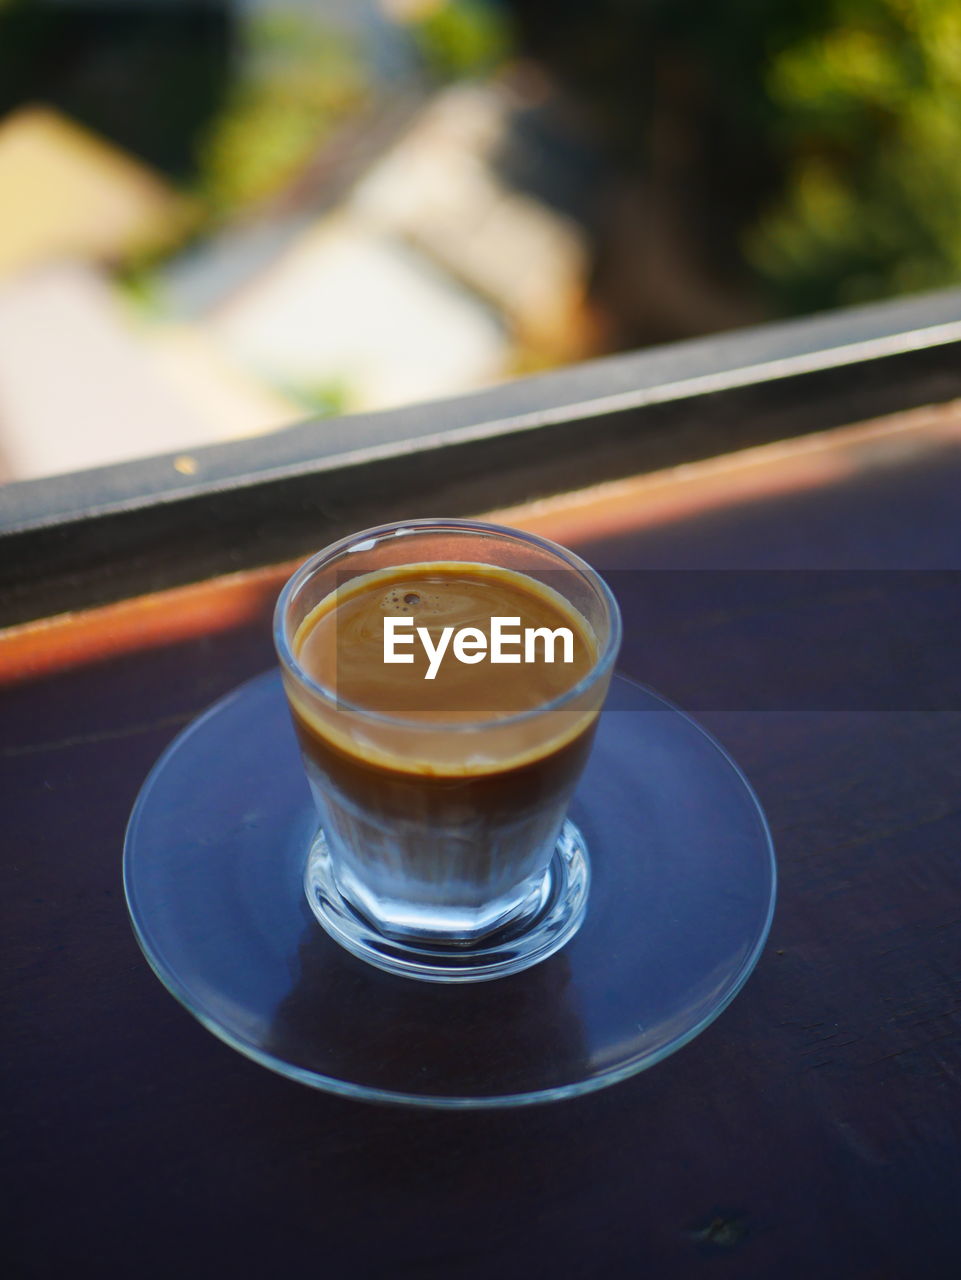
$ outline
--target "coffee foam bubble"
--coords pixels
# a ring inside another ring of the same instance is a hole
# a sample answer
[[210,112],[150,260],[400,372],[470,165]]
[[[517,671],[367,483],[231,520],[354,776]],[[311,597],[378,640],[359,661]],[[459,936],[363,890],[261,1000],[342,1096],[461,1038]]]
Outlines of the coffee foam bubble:
[[395,616],[416,614],[420,616],[438,615],[444,611],[440,594],[427,590],[419,583],[415,591],[401,584],[392,588],[386,593],[379,606],[384,614]]

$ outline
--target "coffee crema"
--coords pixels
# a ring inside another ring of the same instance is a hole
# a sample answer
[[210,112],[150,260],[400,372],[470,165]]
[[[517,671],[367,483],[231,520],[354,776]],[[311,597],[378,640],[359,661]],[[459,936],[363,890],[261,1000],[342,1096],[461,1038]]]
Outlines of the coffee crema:
[[[595,709],[576,703],[534,723],[523,714],[540,710],[576,687],[597,662],[597,642],[587,620],[550,586],[510,569],[469,562],[433,562],[389,568],[352,579],[329,594],[304,618],[293,638],[293,651],[300,667],[334,699],[328,711],[294,700],[299,726],[314,742],[315,753],[329,747],[392,769],[421,774],[477,774],[519,765],[558,749],[586,729]],[[524,661],[523,645],[514,646],[518,663],[493,663],[488,653],[476,664],[461,663],[449,649],[433,680],[425,680],[428,658],[419,642],[406,647],[415,661],[397,665],[384,662],[384,619],[398,616],[411,617],[416,627],[427,627],[435,643],[444,627],[474,627],[489,639],[492,617],[519,618],[519,625],[511,630],[568,628],[573,633],[572,662],[561,661],[563,645],[556,646],[553,662],[546,659],[551,646],[537,642],[534,662]],[[382,730],[360,742],[348,710],[354,708],[417,725],[413,736]],[[470,740],[468,724],[483,729],[484,747]]]
[[[590,670],[596,659],[597,644],[585,619],[548,586],[516,572],[495,566],[439,562],[396,567],[353,579],[329,595],[302,622],[294,638],[294,655],[310,677],[340,700],[377,713],[434,721],[488,720],[513,715],[543,706],[576,685]],[[517,618],[520,624],[510,630],[567,628],[573,635],[572,662],[562,661],[563,645],[534,644],[534,661],[525,661],[523,642],[508,647],[518,661],[493,663],[488,650],[480,662],[466,663],[458,660],[449,644],[433,678],[427,681],[428,657],[414,630],[397,651],[409,654],[413,661],[393,664],[384,661],[384,624],[390,618],[410,619],[416,628],[427,630],[436,646],[444,629],[476,628],[490,643],[492,617]]]

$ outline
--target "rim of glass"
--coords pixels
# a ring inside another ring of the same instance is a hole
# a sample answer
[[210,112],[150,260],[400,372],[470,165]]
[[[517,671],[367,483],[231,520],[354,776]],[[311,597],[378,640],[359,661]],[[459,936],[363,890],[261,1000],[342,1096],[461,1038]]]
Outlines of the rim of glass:
[[[274,644],[282,665],[305,687],[337,711],[353,713],[368,721],[418,731],[467,732],[511,726],[562,708],[586,691],[612,667],[620,647],[622,631],[621,615],[616,599],[601,575],[575,553],[551,540],[516,528],[472,520],[448,518],[420,518],[392,522],[362,530],[334,542],[310,556],[293,574],[280,592],[274,612],[273,627]],[[293,653],[286,632],[285,617],[290,600],[319,566],[357,543],[410,529],[447,530],[494,534],[522,544],[526,543],[554,554],[587,579],[604,603],[610,620],[610,630],[605,646],[591,670],[572,687],[543,705],[500,718],[465,722],[428,722],[378,712],[339,697],[331,690],[314,679],[301,667]]]

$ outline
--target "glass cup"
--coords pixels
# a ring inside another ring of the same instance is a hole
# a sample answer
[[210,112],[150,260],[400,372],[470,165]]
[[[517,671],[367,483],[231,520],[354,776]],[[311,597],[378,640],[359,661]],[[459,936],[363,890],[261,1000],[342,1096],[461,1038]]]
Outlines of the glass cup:
[[[620,615],[608,586],[583,560],[557,544],[522,531],[473,521],[432,519],[398,522],[357,533],[318,552],[296,571],[277,600],[274,634],[284,685],[321,826],[307,856],[305,887],[312,910],[328,932],[356,955],[384,969],[434,981],[469,981],[495,977],[527,967],[560,948],[577,929],[586,908],[590,869],[583,838],[565,814],[586,760],[620,643]],[[498,709],[498,675],[491,666],[490,703],[481,714],[451,705],[449,714],[385,713],[351,702],[304,670],[296,650],[299,627],[322,602],[334,600],[331,644],[337,647],[336,603],[353,579],[398,567],[454,565],[469,575],[471,564],[522,576],[572,611],[593,638],[590,665],[576,684],[518,713]]]

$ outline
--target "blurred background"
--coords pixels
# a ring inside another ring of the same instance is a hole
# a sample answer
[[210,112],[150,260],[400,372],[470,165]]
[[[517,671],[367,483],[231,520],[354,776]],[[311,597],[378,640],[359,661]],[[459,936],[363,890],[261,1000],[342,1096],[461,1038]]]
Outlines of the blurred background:
[[[306,417],[370,410],[454,394],[596,355],[956,283],[961,279],[961,4],[952,0],[473,0],[0,0],[0,480],[20,480],[269,431]],[[186,451],[174,464],[188,474],[195,464]]]

